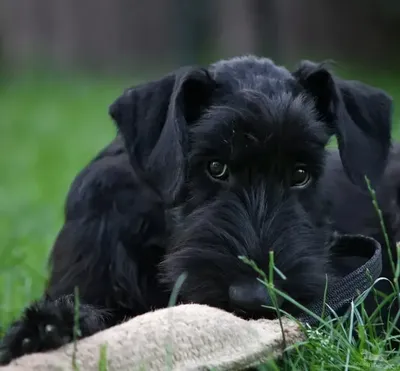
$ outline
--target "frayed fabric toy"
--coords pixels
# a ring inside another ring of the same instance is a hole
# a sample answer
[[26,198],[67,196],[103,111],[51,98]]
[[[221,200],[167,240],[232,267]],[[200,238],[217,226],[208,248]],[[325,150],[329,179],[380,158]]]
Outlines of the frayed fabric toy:
[[284,318],[280,324],[278,320],[245,320],[225,311],[204,305],[186,304],[150,312],[81,340],[74,347],[72,343],[52,352],[30,354],[12,361],[9,365],[0,368],[3,371],[35,370],[48,371],[74,370],[74,359],[79,370],[89,371],[106,370],[206,370],[212,369],[223,370],[240,370],[257,365],[282,355],[286,347],[302,340],[303,336],[301,329],[294,321]]

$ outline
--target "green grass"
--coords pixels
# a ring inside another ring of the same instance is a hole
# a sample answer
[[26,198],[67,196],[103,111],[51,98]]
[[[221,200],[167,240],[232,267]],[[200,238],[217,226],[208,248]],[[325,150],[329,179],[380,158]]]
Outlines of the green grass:
[[[0,324],[4,329],[29,301],[40,296],[46,279],[46,261],[49,250],[62,223],[64,199],[70,184],[76,174],[97,152],[113,138],[115,129],[107,113],[108,106],[132,80],[97,79],[85,77],[46,78],[24,76],[17,79],[3,79],[0,83],[0,149],[0,298]],[[390,357],[382,351],[382,343],[372,337],[364,341],[377,346],[363,346],[351,340],[350,356],[345,343],[339,338],[330,335],[331,325],[310,333],[310,341],[286,362],[286,367],[301,370],[330,370],[341,369],[366,370],[400,369],[400,358]],[[396,102],[400,102],[400,87],[396,83],[398,76],[387,73],[364,73],[360,76],[350,75],[384,88],[393,96]],[[399,124],[400,116],[395,112],[395,136],[400,139]],[[340,325],[336,324],[341,332],[346,334],[346,325],[342,331]],[[376,361],[367,362],[368,357]]]
[[82,78],[46,79],[24,77],[4,83],[0,88],[0,106],[1,118],[0,151],[0,284],[2,289],[0,293],[0,322],[3,326],[14,315],[30,300],[39,296],[45,281],[47,254],[62,222],[64,200],[70,184],[77,172],[105,145],[113,138],[115,129],[107,113],[108,106],[123,88],[123,84],[117,81],[86,79]]

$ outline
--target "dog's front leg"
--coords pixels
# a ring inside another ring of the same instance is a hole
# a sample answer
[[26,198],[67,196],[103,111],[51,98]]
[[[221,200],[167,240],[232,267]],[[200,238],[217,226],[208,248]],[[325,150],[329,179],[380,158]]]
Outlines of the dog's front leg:
[[83,304],[76,305],[73,295],[66,295],[54,300],[46,298],[32,304],[24,310],[23,316],[12,324],[3,338],[0,347],[0,364],[7,364],[12,360],[26,354],[46,351],[58,348],[76,339],[77,340],[91,335],[108,327],[108,323],[112,320],[112,315],[91,305]]

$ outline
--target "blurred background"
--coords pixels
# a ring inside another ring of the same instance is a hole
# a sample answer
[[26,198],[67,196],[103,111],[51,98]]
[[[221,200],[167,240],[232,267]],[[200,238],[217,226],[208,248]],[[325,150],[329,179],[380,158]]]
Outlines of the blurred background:
[[[27,302],[40,295],[46,276],[46,257],[62,222],[64,200],[70,184],[77,172],[104,146],[114,137],[114,127],[107,113],[109,104],[127,87],[162,74],[183,64],[206,64],[219,59],[247,53],[263,54],[291,68],[300,59],[334,59],[337,63],[337,74],[373,84],[387,90],[398,103],[400,95],[400,46],[400,0],[9,0],[0,0],[0,323],[3,327]],[[397,137],[398,117],[395,110],[394,125]]]
[[209,62],[213,59],[246,53],[266,54],[281,62],[294,61],[306,55],[323,58],[345,59],[371,66],[382,67],[397,64],[399,57],[398,45],[400,29],[397,25],[400,19],[400,1],[394,0],[185,0],[2,0],[0,34],[2,58],[5,66],[19,67],[36,66],[64,71],[77,68],[92,71],[116,73],[122,71],[136,72],[144,68],[149,71],[174,67],[183,64]]

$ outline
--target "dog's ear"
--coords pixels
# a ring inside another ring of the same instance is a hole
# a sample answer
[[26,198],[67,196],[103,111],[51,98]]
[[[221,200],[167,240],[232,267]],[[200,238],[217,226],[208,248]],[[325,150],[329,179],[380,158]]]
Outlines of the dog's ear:
[[129,89],[110,106],[109,113],[115,122],[119,132],[125,143],[133,167],[149,178],[154,180],[159,190],[172,201],[178,193],[185,179],[185,165],[188,146],[187,130],[189,125],[198,118],[210,102],[212,93],[216,85],[206,69],[193,67],[181,69],[158,80],[140,85]]
[[293,75],[307,92],[314,98],[317,110],[321,117],[328,125],[327,129],[331,135],[335,134],[337,138],[341,159],[345,170],[352,182],[362,186],[366,185],[365,176],[369,178],[373,186],[378,182],[385,168],[391,145],[391,129],[392,99],[384,91],[357,81],[344,80],[335,76],[322,64],[317,64],[307,61],[303,61]]

